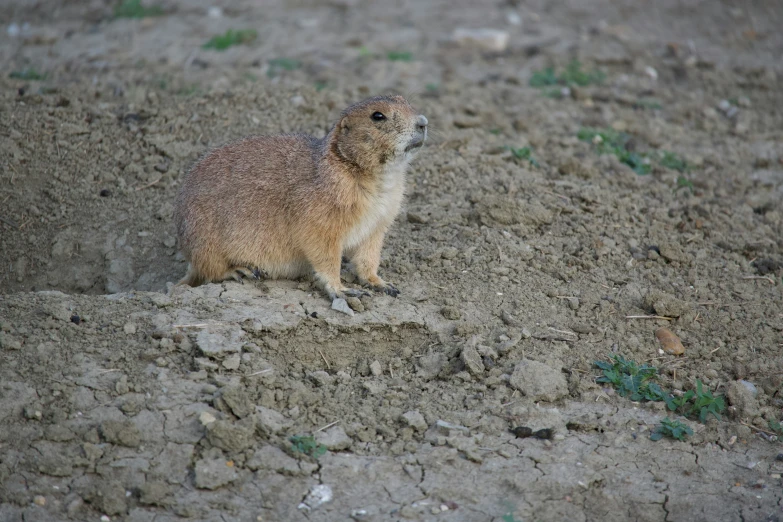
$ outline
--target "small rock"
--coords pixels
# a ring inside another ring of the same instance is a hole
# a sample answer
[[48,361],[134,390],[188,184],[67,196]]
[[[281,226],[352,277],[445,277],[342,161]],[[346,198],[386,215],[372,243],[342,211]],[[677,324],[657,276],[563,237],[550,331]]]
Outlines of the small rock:
[[555,369],[541,362],[525,359],[516,366],[509,380],[510,385],[534,401],[543,400],[553,402],[568,394],[567,382],[561,371]]
[[319,432],[314,436],[317,443],[324,445],[329,451],[338,451],[348,449],[352,444],[352,440],[341,426],[335,426],[327,430]]
[[484,372],[484,366],[482,362],[481,357],[476,349],[473,346],[467,345],[463,347],[460,357],[467,370],[474,376],[483,376]]
[[263,433],[270,434],[276,434],[291,426],[292,422],[280,413],[272,409],[261,406],[255,406],[258,413],[257,418],[257,426]]
[[201,352],[208,357],[213,358],[222,359],[234,353],[241,353],[242,344],[243,344],[244,331],[237,325],[223,326],[214,326],[210,326],[200,331],[196,337],[196,344]]
[[19,340],[6,333],[0,333],[0,348],[11,350],[17,350],[21,349],[22,344]]
[[685,349],[680,339],[667,328],[660,328],[655,331],[655,336],[660,343],[664,352],[673,355],[681,355],[684,353]]
[[517,327],[521,326],[521,322],[505,310],[501,310],[501,319],[505,325],[513,327]]
[[137,329],[136,325],[133,323],[126,323],[123,328],[124,332],[127,334],[131,335],[136,333]]
[[217,6],[210,6],[207,11],[207,15],[209,18],[218,19],[222,17],[223,15],[223,9]]
[[241,386],[228,386],[223,389],[220,397],[231,410],[233,414],[239,418],[243,418],[252,414],[255,408],[253,400],[245,387]]
[[417,410],[411,410],[401,415],[400,420],[406,425],[418,431],[424,431],[428,428],[426,421],[421,413]]
[[679,244],[671,242],[663,242],[657,245],[661,256],[668,260],[686,263],[689,259],[688,255],[684,253]]
[[346,299],[340,298],[335,298],[332,303],[331,307],[332,309],[343,313],[350,316],[354,316],[355,314],[353,309],[347,303]]
[[239,477],[236,470],[233,466],[229,466],[225,460],[221,459],[215,459],[213,460],[201,460],[196,463],[195,468],[195,484],[197,488],[213,490],[228,484],[234,481]]
[[449,320],[456,320],[460,319],[461,315],[459,309],[453,306],[445,306],[440,310],[443,317]]
[[738,416],[742,418],[751,418],[759,415],[759,406],[757,401],[754,397],[752,391],[741,381],[734,381],[728,384],[726,395],[730,404],[736,408]]
[[457,256],[458,252],[459,252],[457,248],[453,247],[447,247],[442,250],[441,255],[442,259],[452,260]]
[[748,381],[744,380],[739,380],[738,382],[747,388],[751,395],[754,399],[756,398],[758,394],[758,390],[756,386],[752,383]]
[[200,414],[199,418],[199,422],[204,426],[206,426],[216,421],[217,420],[214,415],[208,412],[205,411]]
[[360,298],[356,297],[346,297],[346,301],[350,308],[356,312],[361,312],[365,311],[365,307]]
[[383,371],[381,364],[379,361],[375,360],[370,365],[370,370],[372,374],[373,375],[377,377],[382,375]]
[[645,297],[645,304],[654,310],[656,314],[668,317],[679,317],[690,311],[692,307],[689,303],[678,299],[671,295],[657,290],[651,290]]
[[424,214],[411,211],[407,212],[407,222],[415,224],[425,224],[429,222],[429,217]]
[[448,363],[448,360],[445,354],[441,353],[431,353],[418,358],[418,367],[417,374],[426,380],[427,380],[437,377]]
[[497,52],[502,52],[507,48],[509,41],[509,33],[503,30],[489,29],[480,29],[456,28],[453,33],[453,40],[461,45],[474,46],[486,50]]
[[46,499],[44,496],[40,495],[36,495],[33,499],[33,503],[39,506],[45,506],[46,504]]
[[323,484],[319,484],[311,487],[303,502],[298,505],[298,509],[309,512],[310,511],[316,509],[322,505],[331,501],[333,497],[333,493],[331,487]]
[[118,515],[126,513],[127,509],[126,490],[122,485],[114,481],[99,482],[97,489],[88,494],[87,498],[96,509],[110,515]]
[[241,360],[240,354],[236,353],[229,356],[224,360],[222,364],[225,369],[230,370],[236,370],[239,368]]

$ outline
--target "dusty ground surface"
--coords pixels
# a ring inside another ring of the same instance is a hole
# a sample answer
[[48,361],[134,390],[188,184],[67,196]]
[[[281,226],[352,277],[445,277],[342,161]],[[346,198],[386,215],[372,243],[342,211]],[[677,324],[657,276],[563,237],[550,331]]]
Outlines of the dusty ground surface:
[[[163,16],[140,20],[114,19],[110,2],[7,2],[0,6],[0,166],[0,520],[444,520],[781,520],[783,516],[781,445],[760,433],[783,414],[783,67],[783,11],[777,2],[533,2],[294,2],[223,2],[221,17],[207,15],[216,2],[165,2]],[[207,148],[247,134],[302,130],[322,136],[341,108],[365,96],[390,91],[405,93],[430,120],[433,138],[413,165],[407,203],[383,250],[382,276],[403,290],[399,299],[375,296],[353,317],[337,313],[307,280],[166,290],[185,273],[171,223],[172,202],[184,170]],[[660,403],[632,403],[597,382],[593,362],[614,353],[658,365],[664,389],[691,390],[697,378],[731,401],[723,421],[685,421],[696,433],[685,442],[649,440],[650,431],[666,414]],[[631,135],[631,147],[654,157],[668,150],[689,163],[682,173],[654,162],[645,176],[576,136],[581,127],[615,128]],[[557,100],[528,85],[532,74],[551,65],[559,71],[574,58],[605,75],[604,83],[576,88]],[[495,53],[451,41],[454,27],[499,28],[511,34],[507,49]],[[211,37],[228,29],[257,29],[256,41],[220,52],[200,48]],[[652,332],[661,325],[671,328],[686,344],[684,357],[661,354]],[[316,458],[294,451],[289,437],[312,434],[329,450]],[[514,437],[515,426],[553,429],[552,440]],[[331,487],[331,500],[320,505],[307,495],[318,485]],[[508,147],[531,147],[535,163],[513,157]],[[34,68],[44,80],[9,78],[9,72]],[[627,319],[656,313],[673,320]],[[738,380],[755,384],[753,397]]]

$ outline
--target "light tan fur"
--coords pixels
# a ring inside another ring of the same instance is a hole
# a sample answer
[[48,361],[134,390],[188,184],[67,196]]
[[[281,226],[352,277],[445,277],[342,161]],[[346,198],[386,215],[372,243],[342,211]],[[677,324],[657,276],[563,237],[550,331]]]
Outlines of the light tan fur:
[[[340,277],[341,257],[348,256],[361,282],[376,290],[397,296],[398,290],[377,275],[384,236],[398,213],[404,196],[406,171],[410,160],[426,139],[427,121],[400,96],[383,96],[365,100],[346,109],[338,122],[322,140],[301,133],[269,137],[250,137],[214,150],[199,161],[186,176],[175,204],[175,217],[180,247],[190,264],[188,274],[178,283],[194,286],[204,283],[244,277],[295,278],[312,272],[330,299],[363,293],[343,286]],[[385,115],[380,121],[373,118],[375,112]]]

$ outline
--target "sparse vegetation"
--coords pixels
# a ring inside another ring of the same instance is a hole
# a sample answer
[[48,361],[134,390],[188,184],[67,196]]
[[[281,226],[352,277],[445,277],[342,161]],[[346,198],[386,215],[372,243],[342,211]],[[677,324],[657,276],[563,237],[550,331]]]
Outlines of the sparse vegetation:
[[146,6],[142,4],[141,0],[124,0],[114,8],[114,18],[134,18],[139,19],[149,17],[160,16],[164,14],[164,10],[159,5],[152,5]]
[[507,147],[507,149],[511,151],[514,157],[519,160],[527,160],[532,166],[539,167],[540,165],[532,155],[532,149],[529,147],[523,147],[519,148]]
[[768,422],[768,426],[776,435],[779,439],[783,438],[783,425],[778,420],[774,419],[770,419]]
[[686,186],[693,194],[694,190],[694,185],[689,179],[684,176],[680,175],[676,181],[676,186],[675,191]]
[[221,35],[217,35],[213,37],[201,47],[205,49],[212,49],[220,51],[224,50],[236,45],[246,44],[253,41],[257,38],[257,31],[253,29],[248,29],[244,30],[229,30],[225,33]]
[[668,151],[663,151],[659,163],[663,166],[667,168],[681,172],[685,172],[690,169],[685,159],[672,152]]
[[289,440],[292,444],[292,451],[295,453],[301,453],[307,455],[316,459],[325,454],[327,450],[325,446],[317,443],[313,436],[292,436]]
[[584,128],[579,131],[577,135],[580,140],[592,142],[600,154],[614,154],[620,161],[633,169],[636,173],[642,175],[647,174],[651,171],[650,160],[643,154],[638,153],[632,150],[631,138],[628,134],[610,129],[604,129]]
[[290,71],[295,70],[301,67],[301,61],[294,59],[281,57],[269,60],[269,68],[267,71],[267,76],[271,78],[275,77],[280,71]]
[[32,81],[38,81],[43,80],[47,77],[45,73],[41,73],[32,68],[28,68],[18,71],[14,71],[9,74],[9,77],[13,79],[18,79]]
[[391,51],[386,54],[388,60],[393,61],[400,61],[409,62],[413,60],[413,56],[412,53],[408,52],[395,51]]
[[601,84],[605,79],[605,74],[598,70],[587,71],[583,70],[580,62],[573,59],[559,75],[555,73],[554,68],[547,68],[542,71],[535,72],[531,77],[528,85],[539,88],[548,87],[559,85],[564,86],[587,86],[593,84]]
[[595,366],[603,371],[603,376],[597,378],[595,382],[612,384],[616,388],[619,395],[634,401],[664,401],[669,411],[678,412],[686,416],[698,417],[701,422],[705,423],[710,415],[720,420],[720,415],[726,408],[725,401],[722,395],[714,396],[709,389],[705,389],[702,382],[697,379],[695,390],[690,390],[678,397],[664,390],[653,380],[657,375],[657,368],[646,365],[640,365],[634,361],[626,359],[619,355],[614,355],[611,362],[601,361],[594,361]]
[[651,440],[656,441],[662,439],[663,437],[667,437],[681,441],[684,441],[687,436],[693,435],[692,429],[678,420],[673,420],[666,417],[661,422],[651,433],[650,438]]

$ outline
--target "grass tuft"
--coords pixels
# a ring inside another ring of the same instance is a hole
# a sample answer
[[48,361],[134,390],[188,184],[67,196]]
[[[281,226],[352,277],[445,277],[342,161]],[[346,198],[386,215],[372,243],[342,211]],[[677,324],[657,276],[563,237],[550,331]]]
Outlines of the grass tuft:
[[327,450],[325,446],[317,443],[313,436],[292,436],[289,440],[292,444],[292,451],[295,453],[301,453],[307,455],[316,459],[325,454]]
[[114,18],[132,18],[139,19],[149,17],[161,16],[165,13],[161,6],[155,5],[146,6],[142,4],[141,0],[125,0],[115,7],[114,14]]
[[678,420],[672,420],[667,417],[662,420],[660,425],[658,426],[651,432],[650,439],[654,441],[667,437],[681,441],[684,441],[687,436],[693,435],[692,429]]
[[386,54],[388,60],[393,61],[400,61],[409,62],[413,60],[413,54],[410,52],[395,51],[391,51]]
[[245,30],[229,30],[225,33],[221,35],[217,35],[212,38],[201,47],[204,49],[212,49],[221,51],[237,45],[246,44],[253,41],[257,38],[257,31],[253,29],[249,29]]
[[556,74],[554,68],[547,68],[541,71],[534,72],[529,81],[530,86],[538,88],[557,86],[578,86],[582,87],[594,84],[601,84],[605,79],[605,74],[599,70],[585,71],[579,61],[573,59],[560,74]]
[[32,81],[38,81],[43,80],[47,77],[45,73],[41,73],[32,68],[28,68],[18,71],[14,71],[9,74],[9,77],[13,79],[18,79]]

